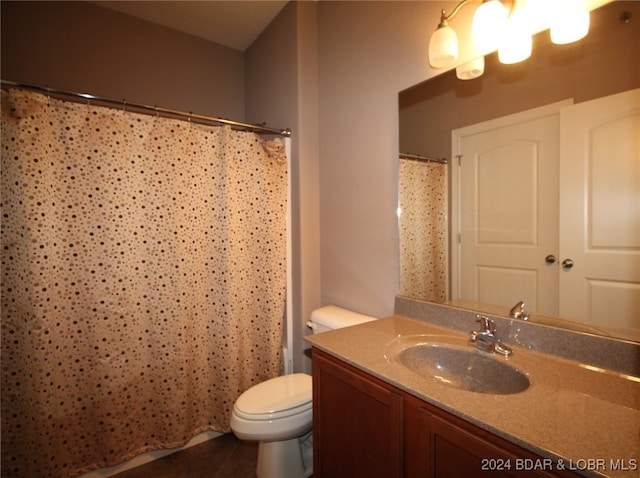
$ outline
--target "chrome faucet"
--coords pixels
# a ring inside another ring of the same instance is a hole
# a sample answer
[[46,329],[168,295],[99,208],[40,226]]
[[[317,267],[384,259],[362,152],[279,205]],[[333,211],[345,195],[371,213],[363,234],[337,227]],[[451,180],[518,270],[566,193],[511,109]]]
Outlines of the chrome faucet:
[[515,306],[511,308],[510,313],[510,317],[517,319],[525,320],[525,321],[529,319],[529,314],[525,312],[525,304],[523,301],[519,301]]
[[477,320],[481,325],[481,330],[477,331],[472,331],[469,342],[470,345],[474,345],[479,350],[489,353],[497,353],[506,357],[513,354],[513,350],[501,342],[495,335],[496,329],[494,321],[480,315],[477,315]]

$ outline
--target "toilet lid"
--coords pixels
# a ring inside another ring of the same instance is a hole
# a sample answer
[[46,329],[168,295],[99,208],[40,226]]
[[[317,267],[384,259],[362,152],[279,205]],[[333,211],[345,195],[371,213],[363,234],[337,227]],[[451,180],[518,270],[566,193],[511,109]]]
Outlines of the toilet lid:
[[237,400],[234,407],[237,414],[245,418],[258,420],[260,419],[277,418],[291,415],[311,408],[312,396],[312,381],[311,376],[301,373],[286,375],[271,379],[256,385],[244,392]]

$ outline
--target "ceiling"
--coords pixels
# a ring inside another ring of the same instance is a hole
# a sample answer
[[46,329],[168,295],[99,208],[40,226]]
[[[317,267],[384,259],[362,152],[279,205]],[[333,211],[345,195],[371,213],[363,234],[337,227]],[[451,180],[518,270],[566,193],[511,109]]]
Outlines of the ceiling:
[[136,17],[150,22],[177,30],[219,44],[244,52],[277,15],[289,0],[215,0],[193,1],[189,0],[165,1],[110,1],[91,2],[106,8]]

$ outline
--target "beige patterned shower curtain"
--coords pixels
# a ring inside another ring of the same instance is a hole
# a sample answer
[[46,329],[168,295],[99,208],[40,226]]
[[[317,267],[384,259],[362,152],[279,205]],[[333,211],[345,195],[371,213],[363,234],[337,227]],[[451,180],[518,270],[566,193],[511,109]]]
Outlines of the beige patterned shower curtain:
[[447,180],[445,164],[401,158],[399,170],[399,199],[400,215],[399,219],[400,255],[400,294],[409,297],[441,303],[447,300]]
[[182,445],[203,430],[229,431],[229,417],[236,397],[249,386],[282,373],[282,345],[286,274],[285,240],[287,189],[287,167],[280,140],[267,144],[256,134],[96,106],[60,101],[26,91],[2,90],[2,477],[65,477],[118,463],[145,451]]

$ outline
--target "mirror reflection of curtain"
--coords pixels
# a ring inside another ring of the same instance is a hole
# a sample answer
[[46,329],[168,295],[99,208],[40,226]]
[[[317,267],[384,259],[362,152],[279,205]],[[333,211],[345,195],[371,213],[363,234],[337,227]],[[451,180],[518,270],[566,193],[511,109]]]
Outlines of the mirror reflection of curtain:
[[447,181],[446,164],[401,158],[399,172],[399,200],[400,262],[401,266],[400,277],[400,295],[436,302],[444,302],[447,298]]
[[66,477],[117,463],[147,451],[184,445],[194,435],[209,430],[227,433],[234,400],[246,388],[282,373],[282,343],[286,277],[287,164],[256,134],[90,105],[57,101],[34,93],[2,89],[2,477]]

